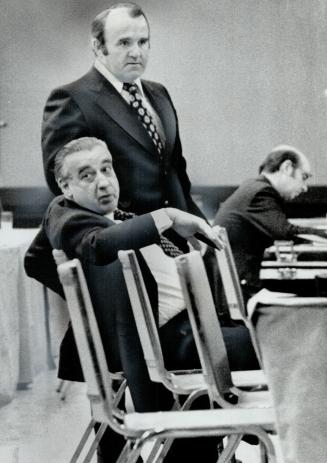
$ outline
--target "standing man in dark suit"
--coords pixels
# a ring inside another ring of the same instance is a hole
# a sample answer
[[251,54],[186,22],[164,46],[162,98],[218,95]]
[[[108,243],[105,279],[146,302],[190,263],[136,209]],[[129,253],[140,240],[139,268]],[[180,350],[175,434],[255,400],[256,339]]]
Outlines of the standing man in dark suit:
[[246,299],[260,289],[259,274],[265,248],[271,246],[275,240],[293,240],[299,233],[312,233],[326,236],[325,232],[315,229],[292,225],[287,219],[284,207],[285,200],[292,200],[300,194],[307,191],[307,181],[311,176],[310,164],[306,156],[294,147],[286,145],[279,145],[273,149],[260,166],[259,171],[260,175],[256,178],[245,181],[220,207],[216,216],[214,223],[226,227]]
[[141,79],[147,64],[150,46],[150,34],[148,21],[143,11],[137,5],[128,2],[116,4],[99,14],[92,23],[92,45],[95,56],[94,65],[90,71],[78,80],[54,90],[49,97],[45,107],[42,130],[42,144],[44,167],[47,181],[52,191],[56,194],[60,193],[53,174],[54,159],[58,150],[71,140],[86,136],[93,136],[105,141],[113,157],[113,163],[120,185],[119,208],[140,214],[164,207],[171,206],[203,217],[190,195],[190,183],[186,170],[186,164],[182,151],[176,112],[170,97],[165,87],[158,83]]

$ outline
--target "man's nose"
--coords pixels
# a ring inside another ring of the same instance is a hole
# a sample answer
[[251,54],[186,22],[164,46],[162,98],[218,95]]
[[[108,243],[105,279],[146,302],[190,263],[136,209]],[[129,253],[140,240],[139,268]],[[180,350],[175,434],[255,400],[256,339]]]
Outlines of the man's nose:
[[307,184],[303,184],[302,189],[302,190],[304,193],[308,191],[308,187]]
[[99,173],[97,176],[97,182],[98,188],[102,189],[107,188],[110,183],[109,177],[103,174],[104,173]]
[[136,58],[140,56],[141,54],[141,50],[139,45],[137,44],[139,43],[134,43],[129,49],[129,55],[130,57],[134,57]]

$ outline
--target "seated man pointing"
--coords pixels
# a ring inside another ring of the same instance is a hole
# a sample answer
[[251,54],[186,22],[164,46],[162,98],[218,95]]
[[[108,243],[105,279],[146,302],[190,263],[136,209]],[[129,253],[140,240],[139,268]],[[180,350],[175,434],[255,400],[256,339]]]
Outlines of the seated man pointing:
[[[154,314],[161,326],[161,339],[168,368],[195,368],[200,367],[176,272],[171,264],[172,259],[163,254],[158,245],[168,254],[174,256],[181,252],[161,234],[171,228],[184,238],[195,243],[194,235],[199,233],[221,249],[222,243],[219,237],[219,227],[211,228],[203,219],[173,208],[162,209],[139,216],[118,211],[119,185],[112,164],[112,159],[105,143],[95,138],[84,137],[70,142],[58,152],[55,162],[55,177],[64,195],[55,198],[46,211],[41,231],[32,244],[25,259],[25,266],[27,273],[47,285],[43,268],[49,276],[49,267],[53,265],[50,249],[62,249],[69,258],[79,258],[83,266],[110,369],[114,371],[123,369],[127,377],[135,409],[141,411],[157,410],[162,406],[158,401],[158,388],[149,381],[138,337],[120,264],[117,258],[119,249],[136,249]],[[224,328],[224,335],[232,369],[249,369],[258,367],[246,329],[242,327]],[[59,376],[64,379],[83,380],[71,329],[68,329],[61,346]],[[163,278],[167,282],[167,275],[170,284],[163,286]],[[140,248],[145,248],[143,257]]]

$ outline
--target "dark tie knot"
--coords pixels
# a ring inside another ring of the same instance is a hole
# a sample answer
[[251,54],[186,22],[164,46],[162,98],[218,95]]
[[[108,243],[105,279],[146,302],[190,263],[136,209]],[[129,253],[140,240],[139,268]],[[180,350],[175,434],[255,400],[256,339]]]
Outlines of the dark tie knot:
[[123,86],[123,90],[125,90],[131,94],[134,95],[138,93],[139,93],[139,91],[138,86],[134,83],[124,83]]
[[116,220],[120,220],[122,221],[130,219],[134,217],[136,215],[133,213],[124,211],[117,209],[114,212],[114,219]]

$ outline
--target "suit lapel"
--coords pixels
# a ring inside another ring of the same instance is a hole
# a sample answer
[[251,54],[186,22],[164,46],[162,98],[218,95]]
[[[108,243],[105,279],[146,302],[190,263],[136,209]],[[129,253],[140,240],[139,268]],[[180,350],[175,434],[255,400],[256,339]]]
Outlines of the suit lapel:
[[95,85],[94,89],[97,93],[96,102],[106,113],[110,117],[141,145],[148,151],[155,155],[158,153],[150,137],[148,136],[141,123],[138,119],[134,111],[117,91],[98,71],[94,70],[97,74],[97,85]]

